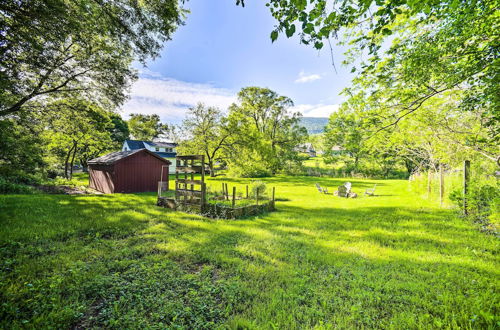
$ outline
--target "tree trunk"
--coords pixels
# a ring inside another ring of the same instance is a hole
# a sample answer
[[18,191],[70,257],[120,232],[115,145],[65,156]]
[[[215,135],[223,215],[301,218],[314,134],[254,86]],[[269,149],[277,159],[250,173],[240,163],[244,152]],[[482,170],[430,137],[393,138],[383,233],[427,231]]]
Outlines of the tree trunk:
[[74,145],[72,145],[70,149],[68,151],[66,155],[65,162],[64,176],[67,180],[68,178],[68,168],[69,160],[71,156],[72,150],[73,152]]
[[215,177],[214,167],[214,163],[213,160],[209,160],[208,165],[209,165],[210,173],[210,177]]
[[74,161],[77,150],[77,142],[74,143],[74,148],[72,157],[70,165],[70,176],[69,178],[71,181],[73,173],[73,169]]

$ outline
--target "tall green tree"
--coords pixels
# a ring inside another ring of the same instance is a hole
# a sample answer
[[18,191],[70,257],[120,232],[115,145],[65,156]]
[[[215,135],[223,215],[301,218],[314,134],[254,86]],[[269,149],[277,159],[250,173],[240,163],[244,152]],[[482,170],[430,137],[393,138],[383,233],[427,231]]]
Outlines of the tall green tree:
[[[365,93],[376,99],[378,112],[371,115],[378,121],[378,130],[392,129],[415,112],[421,111],[424,105],[447,92],[461,91],[460,97],[453,100],[453,105],[462,111],[480,114],[484,119],[484,128],[488,133],[483,143],[496,146],[500,140],[500,100],[499,85],[500,21],[498,17],[498,2],[490,0],[417,1],[403,0],[376,1],[372,0],[361,1],[291,0],[269,0],[268,5],[277,23],[270,36],[273,41],[283,32],[288,38],[298,33],[302,43],[312,45],[318,49],[331,46],[332,39],[351,45],[346,62],[353,65],[352,71],[359,73],[352,88],[346,92],[350,95]],[[500,153],[477,150],[483,157],[500,162]]]
[[115,148],[121,148],[124,141],[130,137],[130,132],[127,121],[123,120],[119,114],[113,113],[110,116],[112,125],[110,128],[111,138],[115,145]]
[[43,141],[40,137],[44,129],[44,124],[33,115],[29,116],[24,114],[15,117],[0,119],[0,176],[10,177],[25,173],[34,174],[44,168],[45,164],[43,160]]
[[273,174],[283,168],[287,162],[297,159],[297,152],[293,149],[307,138],[307,131],[300,124],[300,113],[292,113],[289,109],[293,104],[292,100],[287,97],[279,95],[270,89],[257,87],[245,87],[238,94],[238,103],[230,106],[229,113],[229,124],[234,132],[228,153],[230,164],[234,170],[238,169],[239,173],[246,176],[256,175]]
[[350,112],[345,107],[341,107],[338,111],[331,114],[328,124],[326,127],[324,136],[325,144],[325,160],[330,163],[340,159],[346,160],[345,153],[341,156],[336,153],[335,147],[340,147],[342,151],[348,154],[354,163],[354,169],[357,170],[360,159],[368,153],[364,144],[367,137],[364,132],[362,119],[358,117],[356,113]]
[[75,160],[82,160],[85,164],[87,160],[95,157],[114,148],[111,136],[112,121],[108,113],[98,106],[83,100],[75,99],[66,99],[54,102],[50,104],[46,119],[46,127],[43,136],[47,143],[49,153],[48,158],[56,161],[64,167],[64,178],[71,179]]
[[215,176],[214,166],[217,160],[222,160],[223,150],[227,147],[233,132],[227,125],[227,121],[221,110],[215,107],[208,107],[199,102],[196,106],[189,109],[186,118],[183,122],[183,130],[186,134],[185,138],[180,144],[178,151],[184,154],[200,154],[205,155],[210,171],[210,176]]
[[131,114],[128,123],[129,130],[131,135],[136,139],[141,140],[150,141],[160,136],[160,135],[168,133],[169,128],[167,124],[161,123],[160,117],[156,114],[149,115],[139,114]]
[[177,25],[181,23],[183,12],[176,0],[150,0],[146,1],[124,0],[31,0],[27,1],[0,1],[0,31],[2,31],[0,46],[0,117],[34,107],[34,101],[45,101],[48,96],[57,97],[75,96],[110,105],[120,105],[124,100],[129,86],[136,77],[136,72],[130,66],[134,59],[144,63],[146,59],[157,56],[164,42],[169,40]]

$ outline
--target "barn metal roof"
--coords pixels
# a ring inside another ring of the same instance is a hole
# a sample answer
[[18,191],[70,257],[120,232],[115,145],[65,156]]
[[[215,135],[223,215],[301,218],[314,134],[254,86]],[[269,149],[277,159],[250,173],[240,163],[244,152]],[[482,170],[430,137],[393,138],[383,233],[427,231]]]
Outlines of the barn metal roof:
[[146,152],[151,155],[169,164],[171,162],[163,158],[155,153],[143,148],[143,149],[132,150],[124,151],[113,152],[108,154],[88,161],[88,164],[111,165],[138,152]]
[[174,148],[178,145],[176,143],[168,142],[155,142],[143,141],[146,143],[152,146],[157,147],[161,147]]
[[147,141],[135,140],[131,140],[127,139],[126,141],[130,149],[132,149],[132,150],[145,148],[145,144],[147,144],[153,147],[159,147],[174,148],[178,145],[176,143],[166,142],[155,142]]

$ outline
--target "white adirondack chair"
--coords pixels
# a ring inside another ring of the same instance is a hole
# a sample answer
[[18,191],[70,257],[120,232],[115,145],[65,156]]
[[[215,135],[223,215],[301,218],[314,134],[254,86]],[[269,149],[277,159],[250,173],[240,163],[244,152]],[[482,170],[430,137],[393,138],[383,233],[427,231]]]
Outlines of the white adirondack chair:
[[375,191],[377,184],[375,184],[373,188],[369,188],[365,190],[365,195],[372,196],[374,196]]
[[320,186],[317,182],[315,185],[319,192],[321,193],[328,194],[328,189]]

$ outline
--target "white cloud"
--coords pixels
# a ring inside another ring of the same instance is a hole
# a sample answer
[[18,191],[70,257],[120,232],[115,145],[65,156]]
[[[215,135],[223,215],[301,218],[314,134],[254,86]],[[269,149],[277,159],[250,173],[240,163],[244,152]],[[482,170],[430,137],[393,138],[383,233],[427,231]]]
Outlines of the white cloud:
[[191,83],[163,77],[157,73],[147,72],[141,72],[143,75],[133,84],[131,92],[131,98],[122,106],[122,111],[124,118],[128,119],[128,115],[132,113],[153,114],[158,114],[164,122],[173,123],[179,123],[185,116],[186,110],[190,107],[195,106],[198,102],[202,102],[210,106],[215,106],[225,110],[232,103],[236,101],[236,94],[224,88],[217,88],[209,84],[201,84]]
[[[128,119],[128,115],[132,113],[153,114],[158,114],[165,123],[180,123],[184,118],[188,108],[194,106],[199,102],[205,103],[206,105],[218,107],[224,111],[226,111],[229,105],[237,101],[236,95],[237,94],[227,89],[215,87],[209,84],[203,84],[191,83],[163,77],[157,73],[149,71],[141,71],[141,77],[133,84],[131,92],[131,98],[126,102],[122,108],[122,112],[124,119]],[[338,104],[299,104],[289,110],[301,112],[304,116],[311,117],[329,117],[330,114],[338,109]]]
[[338,104],[325,105],[325,104],[301,104],[294,106],[291,110],[300,112],[306,117],[329,117],[331,113],[332,113],[338,110],[339,106]]
[[304,71],[302,71],[299,73],[299,77],[295,80],[295,83],[306,83],[321,79],[322,78],[321,75],[317,74],[314,74],[306,75]]

